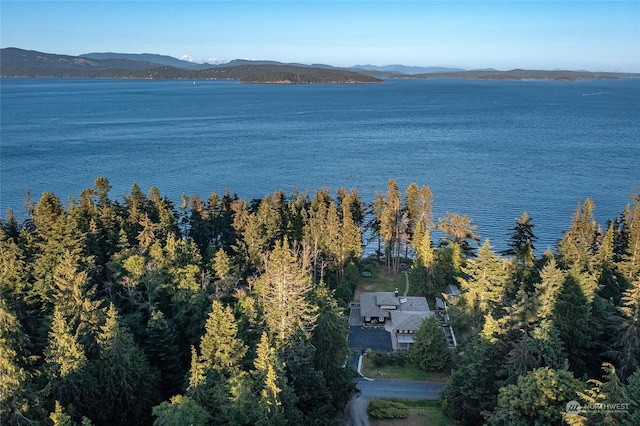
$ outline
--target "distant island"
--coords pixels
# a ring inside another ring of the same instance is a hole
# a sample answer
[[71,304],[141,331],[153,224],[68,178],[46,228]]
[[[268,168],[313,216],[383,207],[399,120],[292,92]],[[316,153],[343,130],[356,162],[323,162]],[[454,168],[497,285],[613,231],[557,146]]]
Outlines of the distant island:
[[0,52],[0,78],[100,78],[123,79],[178,80],[234,80],[244,83],[289,84],[334,83],[344,84],[367,83],[379,83],[389,79],[418,79],[449,78],[483,80],[540,80],[573,81],[596,79],[639,78],[640,74],[559,70],[525,70],[519,69],[506,71],[490,70],[463,70],[456,68],[433,67],[429,68],[394,65],[379,67],[371,65],[359,65],[349,68],[342,68],[319,64],[310,65],[281,63],[274,61],[235,60],[225,64],[198,64],[163,55],[149,54],[93,53],[76,56],[53,54],[15,48],[2,48]]
[[435,78],[452,78],[478,80],[543,80],[566,81],[577,81],[591,79],[600,79],[613,80],[621,78],[635,78],[640,77],[640,74],[624,73],[600,72],[557,70],[530,70],[517,69],[508,71],[488,70],[478,70],[447,72],[427,73],[402,76],[394,76],[397,78],[420,79]]
[[51,54],[14,48],[5,48],[0,50],[0,77],[65,78],[102,78],[125,79],[178,80],[235,80],[245,83],[277,83],[281,84],[320,83],[380,83],[381,79],[367,74],[346,69],[323,66],[309,66],[294,64],[286,64],[268,61],[233,61],[227,64],[217,65],[206,64],[207,68],[195,67],[192,63],[165,56],[144,54],[139,56],[139,60],[133,59],[137,55],[125,54],[93,54],[78,56],[71,56]]

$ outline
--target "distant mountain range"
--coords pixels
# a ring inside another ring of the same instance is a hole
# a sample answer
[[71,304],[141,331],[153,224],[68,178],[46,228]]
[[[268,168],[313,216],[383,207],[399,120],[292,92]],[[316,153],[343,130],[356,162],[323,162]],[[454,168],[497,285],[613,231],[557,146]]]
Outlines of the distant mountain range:
[[341,68],[320,64],[311,65],[237,59],[224,64],[199,64],[164,55],[153,54],[91,53],[75,56],[53,54],[14,48],[2,48],[0,52],[0,77],[42,77],[163,79],[216,80],[238,80],[242,82],[263,83],[366,83],[380,82],[384,79],[451,78],[480,79],[507,79],[511,80],[532,79],[572,80],[591,79],[613,79],[625,77],[640,77],[640,74],[606,73],[594,73],[582,71],[545,70],[522,70],[500,71],[492,69],[474,70],[440,67],[420,67],[400,65],[377,66],[371,65],[359,65],[348,68]]
[[207,69],[216,65],[206,64],[208,63],[201,64],[187,61],[164,55],[142,53],[144,54],[132,54],[107,52],[103,53],[91,53],[79,55],[79,57],[101,61],[118,60],[137,61],[155,64],[155,66],[162,65],[178,68],[193,69]]

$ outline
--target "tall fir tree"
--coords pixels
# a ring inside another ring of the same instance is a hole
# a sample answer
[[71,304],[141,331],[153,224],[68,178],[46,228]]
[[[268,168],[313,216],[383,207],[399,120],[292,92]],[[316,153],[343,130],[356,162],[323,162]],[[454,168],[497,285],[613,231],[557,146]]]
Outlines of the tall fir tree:
[[286,425],[286,420],[284,410],[282,404],[281,393],[286,385],[286,378],[284,375],[284,366],[275,349],[270,344],[266,333],[263,333],[257,347],[256,358],[254,362],[254,379],[257,387],[258,395],[258,403],[256,425]]
[[157,373],[151,368],[143,351],[135,342],[132,333],[122,325],[120,316],[112,303],[108,309],[106,319],[97,338],[100,349],[99,359],[95,363],[95,374],[97,381],[97,391],[93,396],[92,418],[97,425],[119,425],[148,423],[151,418],[151,409],[159,400],[157,381]]
[[618,371],[622,378],[626,378],[640,368],[640,279],[631,283],[630,288],[625,291],[622,298],[622,305],[618,308],[622,316],[621,321],[618,327],[618,333],[614,342],[614,348],[609,354],[618,362]]
[[75,252],[64,252],[61,257],[59,262],[54,271],[55,288],[53,292],[53,297],[57,307],[68,321],[72,331],[77,339],[90,351],[96,351],[95,344],[104,312],[102,304],[97,295],[96,285],[91,283],[89,275],[82,265],[79,255]]
[[347,319],[329,290],[324,286],[320,285],[314,290],[313,297],[314,302],[318,307],[318,315],[316,326],[313,331],[310,342],[315,349],[313,362],[315,367],[322,375],[327,387],[334,410],[340,410],[344,408],[344,404],[357,392],[353,378],[356,374],[350,365],[344,363],[350,352],[347,340],[349,331]]
[[283,243],[277,242],[275,248],[267,258],[265,270],[255,283],[254,289],[263,313],[264,322],[266,326],[271,340],[278,350],[285,349],[301,337],[308,338],[310,331],[314,328],[316,319],[316,308],[308,301],[312,286],[310,274],[300,266],[294,253],[289,246],[289,242],[285,239]]
[[51,402],[61,403],[65,408],[70,406],[84,414],[90,414],[88,408],[88,396],[94,393],[95,381],[88,368],[88,362],[84,348],[73,333],[67,319],[60,308],[56,307],[52,320],[49,336],[49,343],[44,352],[45,365],[44,369],[48,382],[45,389],[45,393]]
[[561,256],[562,262],[568,269],[573,268],[580,272],[586,271],[591,272],[596,262],[596,253],[601,237],[599,228],[593,215],[595,205],[592,200],[586,199],[583,205],[578,204],[577,208],[572,219],[571,227],[565,234],[558,244],[557,250]]
[[484,244],[480,247],[477,258],[469,260],[466,267],[462,268],[465,278],[459,278],[462,292],[462,297],[468,312],[479,323],[484,314],[491,313],[497,317],[502,316],[502,306],[507,301],[509,272],[503,260],[494,252],[489,240],[485,240]]
[[229,306],[224,306],[218,301],[213,300],[212,307],[205,325],[205,334],[202,336],[200,344],[201,362],[207,372],[211,371],[215,372],[221,376],[229,378],[237,372],[247,349],[243,342],[238,337],[238,328],[232,311]]
[[165,317],[162,311],[155,309],[151,311],[146,330],[146,337],[144,349],[149,361],[150,365],[159,371],[159,381],[162,399],[167,399],[183,391],[185,372],[181,364],[181,359],[177,339],[173,328],[170,323]]
[[25,348],[28,339],[22,332],[20,324],[16,317],[7,305],[5,299],[0,296],[0,424],[28,424],[36,421],[41,413],[37,404],[37,396],[27,368]]

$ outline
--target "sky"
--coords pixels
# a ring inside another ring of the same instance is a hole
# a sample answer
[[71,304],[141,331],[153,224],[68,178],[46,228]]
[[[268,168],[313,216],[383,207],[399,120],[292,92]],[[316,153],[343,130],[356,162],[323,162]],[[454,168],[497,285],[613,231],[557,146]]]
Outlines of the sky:
[[286,1],[86,1],[23,1],[1,0],[0,5],[0,47],[14,47],[51,53],[74,55],[93,52],[156,53],[199,62],[221,63],[236,59],[259,59],[310,64],[319,63],[337,66],[398,64],[420,66],[450,66],[468,69],[494,68],[504,70],[517,68],[633,72],[640,72],[640,1],[471,1],[361,1],[353,0],[331,1],[294,0]]

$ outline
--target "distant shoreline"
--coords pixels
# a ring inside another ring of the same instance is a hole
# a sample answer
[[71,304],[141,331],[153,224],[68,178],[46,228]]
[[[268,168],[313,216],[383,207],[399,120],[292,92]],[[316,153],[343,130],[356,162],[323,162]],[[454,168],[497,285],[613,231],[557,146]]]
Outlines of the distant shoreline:
[[622,78],[640,78],[640,73],[597,72],[558,70],[531,70],[517,69],[506,71],[498,71],[493,69],[475,70],[421,68],[422,73],[408,74],[401,71],[366,68],[343,68],[321,65],[288,64],[271,61],[253,61],[237,60],[221,65],[206,64],[199,66],[173,58],[154,55],[97,54],[78,56],[59,55],[13,48],[2,48],[0,52],[0,78],[67,78],[90,79],[204,81],[238,81],[242,83],[277,84],[347,84],[380,83],[386,80],[409,79],[456,79],[479,80],[550,80],[554,81],[615,80]]
[[269,80],[261,81],[247,80],[232,78],[223,79],[217,78],[198,79],[184,78],[125,77],[107,76],[58,76],[36,75],[0,75],[0,80],[21,79],[42,79],[95,80],[140,81],[185,81],[204,82],[223,81],[236,82],[244,84],[280,85],[317,84],[336,84],[341,85],[364,84],[379,84],[388,81],[413,80],[445,80],[449,79],[475,81],[532,81],[577,82],[591,80],[605,80],[612,81],[624,79],[636,79],[640,78],[640,74],[630,74],[611,76],[584,76],[572,78],[544,77],[527,78],[523,77],[482,77],[451,75],[420,76],[395,76],[389,77],[375,81],[320,81],[308,80],[310,81]]
[[574,71],[556,71],[534,70],[519,70],[499,71],[465,71],[441,73],[420,74],[412,75],[401,75],[390,77],[394,79],[455,79],[478,80],[494,80],[517,81],[533,81],[544,80],[573,82],[587,80],[617,80],[623,78],[640,78],[640,73],[622,73],[600,72]]

